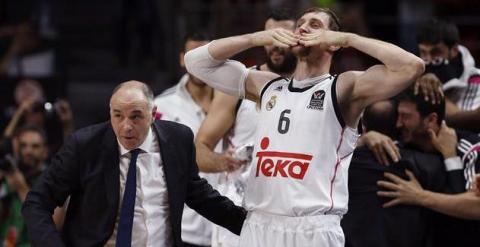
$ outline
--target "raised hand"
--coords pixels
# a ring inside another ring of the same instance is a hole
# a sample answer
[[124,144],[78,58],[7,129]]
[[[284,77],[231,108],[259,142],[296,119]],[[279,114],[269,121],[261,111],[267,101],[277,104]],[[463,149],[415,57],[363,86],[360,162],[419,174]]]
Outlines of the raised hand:
[[341,47],[346,47],[347,45],[348,33],[339,32],[321,29],[314,33],[306,33],[302,34],[299,38],[299,44],[307,47],[312,46],[316,46],[318,45],[324,49],[328,48],[332,46]]
[[424,96],[425,101],[429,101],[433,104],[435,104],[440,103],[442,98],[444,98],[444,94],[442,88],[442,84],[441,82],[435,74],[431,73],[427,73],[418,78],[415,82],[414,87],[414,94],[416,95],[420,93]]
[[61,122],[65,124],[69,123],[73,121],[73,114],[69,103],[65,100],[58,100],[55,105],[55,109],[58,115]]
[[452,157],[457,156],[456,152],[457,140],[457,136],[455,130],[447,126],[445,122],[443,122],[439,131],[437,135],[432,129],[428,129],[433,146],[442,154],[445,159]]
[[290,31],[283,28],[272,29],[253,33],[250,36],[251,41],[254,46],[264,46],[271,45],[283,48],[288,48],[297,45],[299,41],[297,36]]

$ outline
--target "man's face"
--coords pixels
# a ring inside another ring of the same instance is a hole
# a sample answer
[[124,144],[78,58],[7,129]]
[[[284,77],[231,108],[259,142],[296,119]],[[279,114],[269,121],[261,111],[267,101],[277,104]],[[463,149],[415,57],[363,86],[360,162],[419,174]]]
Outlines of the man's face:
[[430,64],[430,63],[435,64],[441,62],[442,62],[446,59],[452,59],[454,54],[453,48],[449,49],[447,45],[445,43],[441,42],[440,43],[434,44],[422,43],[418,44],[418,45],[420,56],[425,62],[425,63]]
[[[330,18],[328,14],[321,12],[311,12],[305,14],[299,19],[298,19],[296,23],[295,34],[298,35],[302,35],[306,34],[315,33],[322,29],[329,30],[329,24]],[[314,51],[314,53],[320,52],[318,47],[306,47],[301,45],[297,45],[292,48],[293,53],[297,56],[303,57],[307,56]]]
[[[204,45],[208,44],[211,41],[207,40],[201,41],[191,40],[187,40],[185,44],[185,51],[180,53],[180,64],[183,69],[185,67],[184,58],[185,53],[189,51]],[[205,83],[199,79],[190,74],[189,75],[192,82],[198,85],[205,85]]]
[[427,125],[424,123],[423,119],[417,109],[415,103],[406,101],[404,101],[399,103],[398,108],[398,117],[396,125],[401,135],[401,139],[402,139],[404,143],[411,143],[415,144],[419,141],[425,140],[425,138],[429,138]]
[[146,137],[153,121],[156,108],[150,106],[147,99],[139,89],[129,88],[124,89],[122,88],[113,95],[110,102],[111,106],[110,113],[111,119],[111,123],[117,138],[124,148],[131,150],[137,148],[142,144]]
[[40,85],[37,81],[29,80],[24,80],[20,82],[19,82],[18,86],[15,88],[14,95],[16,103],[19,105],[23,102],[29,100],[36,102],[41,102],[44,97],[43,89],[42,89]]
[[[270,69],[275,72],[287,72],[282,70],[286,62],[291,62],[292,59],[295,60],[292,53],[291,53],[290,49],[281,48],[271,45],[264,47],[267,55],[267,59],[268,59],[267,63]],[[283,28],[290,31],[294,31],[294,21],[288,20],[277,21],[271,18],[266,21],[265,26],[265,30],[268,30],[278,28]]]
[[20,158],[23,164],[24,164],[31,168],[34,168],[41,164],[47,157],[47,149],[43,139],[41,135],[34,131],[26,131],[19,136],[18,139]]

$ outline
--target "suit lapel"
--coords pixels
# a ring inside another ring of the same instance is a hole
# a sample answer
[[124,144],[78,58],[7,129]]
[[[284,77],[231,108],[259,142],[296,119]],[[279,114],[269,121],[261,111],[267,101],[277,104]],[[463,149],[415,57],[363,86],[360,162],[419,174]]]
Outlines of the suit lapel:
[[[180,224],[180,221],[174,223],[175,219],[182,219],[181,211],[184,202],[183,199],[181,186],[180,186],[183,182],[181,181],[183,173],[184,173],[181,168],[176,157],[178,150],[175,149],[180,147],[176,147],[176,142],[168,131],[172,131],[172,129],[166,129],[165,124],[160,121],[156,121],[153,125],[158,138],[159,142],[161,157],[163,164],[164,173],[165,173],[167,189],[168,193],[169,205],[172,221],[172,228],[175,232],[175,224]],[[174,235],[181,233],[174,233]]]
[[110,127],[105,135],[102,142],[102,146],[103,148],[100,153],[100,164],[104,166],[104,176],[105,188],[107,195],[108,204],[117,208],[119,203],[120,180],[119,178],[120,174],[119,163],[119,156],[118,143],[115,135],[110,125]]
[[157,135],[159,142],[161,157],[163,164],[163,168],[166,176],[167,186],[169,186],[176,183],[176,179],[183,174],[182,168],[177,165],[176,155],[178,152],[176,149],[175,140],[171,139],[171,134],[165,129],[165,125],[163,125],[161,121],[156,121],[153,125],[155,132]]

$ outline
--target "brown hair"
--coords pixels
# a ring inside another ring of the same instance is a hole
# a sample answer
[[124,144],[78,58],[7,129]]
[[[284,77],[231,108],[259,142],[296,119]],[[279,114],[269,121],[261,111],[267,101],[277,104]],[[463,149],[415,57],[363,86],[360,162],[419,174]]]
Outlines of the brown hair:
[[327,8],[313,7],[312,7],[305,10],[298,15],[296,19],[297,19],[297,21],[304,15],[308,13],[324,13],[328,15],[329,17],[329,24],[328,26],[329,30],[335,31],[339,31],[341,27],[340,26],[340,22],[338,16],[331,10]]

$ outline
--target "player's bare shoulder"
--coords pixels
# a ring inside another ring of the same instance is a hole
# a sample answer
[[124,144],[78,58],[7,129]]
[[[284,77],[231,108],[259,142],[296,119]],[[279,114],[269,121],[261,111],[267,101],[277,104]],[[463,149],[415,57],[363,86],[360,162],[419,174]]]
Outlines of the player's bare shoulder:
[[345,100],[349,101],[353,100],[353,91],[354,93],[355,84],[358,80],[358,77],[364,73],[364,71],[349,71],[339,74],[338,76],[336,85],[337,97],[340,103]]
[[247,77],[246,84],[246,98],[247,98],[253,101],[258,102],[260,95],[260,93],[264,86],[269,82],[281,76],[275,73],[267,71],[251,70],[250,70]]

